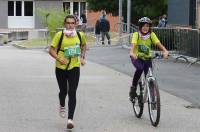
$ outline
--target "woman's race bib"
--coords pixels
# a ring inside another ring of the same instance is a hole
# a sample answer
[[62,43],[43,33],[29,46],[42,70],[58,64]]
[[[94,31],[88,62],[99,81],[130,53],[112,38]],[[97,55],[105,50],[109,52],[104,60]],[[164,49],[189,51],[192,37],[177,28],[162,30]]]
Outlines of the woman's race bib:
[[64,53],[65,57],[73,57],[80,56],[80,45],[78,44],[74,46],[65,47],[64,49]]

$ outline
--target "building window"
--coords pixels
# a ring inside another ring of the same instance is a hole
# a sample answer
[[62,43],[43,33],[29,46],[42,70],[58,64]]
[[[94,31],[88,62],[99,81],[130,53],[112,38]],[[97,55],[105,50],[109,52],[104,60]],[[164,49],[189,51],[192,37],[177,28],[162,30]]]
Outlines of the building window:
[[73,5],[73,13],[74,15],[76,11],[78,14],[79,10],[79,5],[78,7],[79,2],[74,2]]
[[86,2],[81,2],[80,5],[80,14],[84,13],[84,12],[86,9]]
[[[79,15],[83,13],[84,13],[84,12],[86,9],[86,2],[73,2],[72,6],[73,4],[73,7],[70,6],[71,2],[63,2],[63,10],[64,12],[69,11],[69,14],[75,14],[76,11],[78,14]],[[70,8],[73,8],[73,12],[71,12]],[[80,4],[80,8],[79,6]]]
[[31,1],[24,1],[24,16],[33,16],[33,2]]
[[[8,16],[23,16],[24,13],[24,16],[33,16],[33,1],[8,1]],[[21,9],[23,9],[22,5],[23,7],[24,5],[24,10]]]
[[64,12],[68,11],[69,13],[70,9],[70,2],[63,2],[63,10]]
[[14,16],[14,1],[8,1],[8,16]]
[[22,16],[22,9],[21,11],[22,7],[22,1],[16,1],[16,16]]

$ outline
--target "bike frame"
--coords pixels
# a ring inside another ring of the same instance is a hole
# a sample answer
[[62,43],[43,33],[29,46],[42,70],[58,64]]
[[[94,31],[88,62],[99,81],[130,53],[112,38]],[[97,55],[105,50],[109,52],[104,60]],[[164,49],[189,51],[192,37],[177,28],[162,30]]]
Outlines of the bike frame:
[[149,97],[150,101],[149,99],[150,103],[152,101],[150,97],[150,93],[149,84],[148,82],[151,80],[154,80],[152,81],[156,80],[154,76],[153,75],[153,71],[152,67],[149,67],[148,74],[147,72],[146,79],[144,73],[142,75],[140,79],[141,79],[142,85],[144,89],[143,90],[144,94],[143,99],[143,103],[146,103],[148,99],[147,97]]

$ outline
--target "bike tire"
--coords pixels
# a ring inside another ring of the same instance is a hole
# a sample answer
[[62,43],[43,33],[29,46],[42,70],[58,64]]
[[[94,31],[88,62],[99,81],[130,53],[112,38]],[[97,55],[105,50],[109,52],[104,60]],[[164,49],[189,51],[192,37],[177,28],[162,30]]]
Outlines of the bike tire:
[[[149,87],[150,97],[149,97],[148,97],[148,108],[150,120],[152,125],[155,127],[159,124],[160,118],[161,107],[160,104],[160,95],[158,86],[156,80],[150,80],[149,83]],[[149,101],[151,100],[151,102]],[[152,99],[150,99],[149,99],[150,98]]]
[[141,83],[139,83],[138,86],[136,93],[137,93],[137,97],[135,97],[135,100],[133,104],[133,108],[135,115],[137,118],[141,118],[141,117],[143,113],[144,106],[143,99],[143,88]]

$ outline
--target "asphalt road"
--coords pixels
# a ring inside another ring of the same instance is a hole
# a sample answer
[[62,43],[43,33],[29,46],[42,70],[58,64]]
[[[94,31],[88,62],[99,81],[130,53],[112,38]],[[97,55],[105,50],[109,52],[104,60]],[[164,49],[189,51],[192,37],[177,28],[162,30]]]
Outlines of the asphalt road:
[[[166,60],[162,60],[156,61],[156,67],[155,71],[158,81],[160,89],[161,89],[170,93],[178,97],[180,97],[192,103],[191,107],[196,107],[200,108],[200,65],[192,65],[191,67],[187,67],[188,64],[180,62],[174,63],[174,59],[173,58],[169,58],[166,62]],[[93,62],[95,62],[106,66],[128,75],[132,77],[133,75],[135,70],[130,60],[129,55],[129,49],[125,48],[123,48],[120,46],[111,46],[113,47],[107,46],[97,46],[90,49],[88,53],[87,58]]]
[[[182,132],[187,132],[189,131],[196,132],[200,130],[200,118],[199,120],[200,113],[199,109],[189,109],[184,106],[188,106],[191,103],[161,90],[161,119],[158,127],[156,128],[151,126],[148,114],[147,104],[145,104],[144,114],[141,119],[137,119],[134,115],[131,103],[128,100],[128,88],[131,81],[131,77],[107,67],[94,63],[97,60],[112,66],[116,69],[121,67],[124,69],[131,69],[126,73],[133,74],[129,71],[133,71],[128,58],[127,50],[115,47],[112,48],[108,47],[97,47],[89,50],[87,58],[92,61],[88,61],[86,66],[81,67],[81,74],[80,81],[77,93],[77,107],[75,113],[75,127],[71,132],[130,132],[134,131],[145,132],[167,132],[171,131]],[[58,99],[58,88],[54,71],[54,61],[47,53],[42,50],[19,49],[11,46],[2,46],[0,49],[0,126],[0,132],[62,132],[66,131],[66,119],[59,118],[58,111],[59,106]],[[159,75],[162,89],[170,86],[174,86],[174,84],[165,85],[165,79],[163,82],[162,76],[166,74],[166,70],[160,68],[166,66],[170,69],[175,69],[173,65],[168,66],[168,62],[162,62],[159,66]],[[177,76],[182,76],[183,69],[181,64],[181,72],[175,75]],[[192,66],[186,73],[187,77],[193,68]],[[191,76],[190,78],[194,79],[193,83],[196,82],[195,77]],[[184,82],[191,81],[191,79],[187,80],[185,78]],[[170,71],[172,73],[176,71],[176,70]],[[169,78],[174,79],[170,75]],[[115,62],[111,61],[115,59]]]

